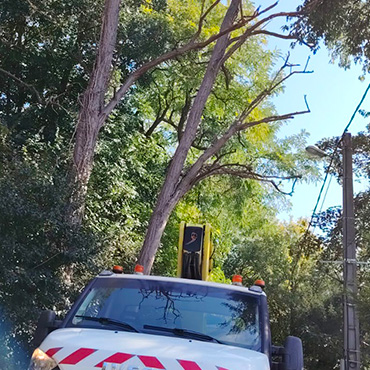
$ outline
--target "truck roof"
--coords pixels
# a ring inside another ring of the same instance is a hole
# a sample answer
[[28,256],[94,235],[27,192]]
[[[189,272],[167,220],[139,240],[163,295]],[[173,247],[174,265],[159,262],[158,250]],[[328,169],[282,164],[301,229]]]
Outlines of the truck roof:
[[261,288],[256,286],[249,288],[241,286],[230,284],[219,283],[200,280],[186,279],[185,278],[167,277],[151,275],[127,274],[122,274],[124,273],[117,274],[107,270],[102,272],[96,277],[99,279],[109,279],[113,278],[126,279],[149,280],[157,281],[170,282],[198,286],[206,286],[229,290],[238,291],[251,294],[258,296],[265,295],[265,294]]

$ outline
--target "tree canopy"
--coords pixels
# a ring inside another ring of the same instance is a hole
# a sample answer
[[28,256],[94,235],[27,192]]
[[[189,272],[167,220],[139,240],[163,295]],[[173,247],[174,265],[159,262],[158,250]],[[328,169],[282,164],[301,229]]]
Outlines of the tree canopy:
[[328,0],[324,1],[310,0],[306,0],[300,8],[306,14],[295,25],[297,31],[305,41],[313,45],[319,46],[319,42],[323,39],[326,45],[332,52],[333,59],[339,59],[339,65],[345,68],[349,68],[352,62],[362,64],[364,73],[370,72],[370,48],[368,40],[370,39],[369,29],[368,25],[370,20],[369,10],[370,5],[368,1],[347,0]]

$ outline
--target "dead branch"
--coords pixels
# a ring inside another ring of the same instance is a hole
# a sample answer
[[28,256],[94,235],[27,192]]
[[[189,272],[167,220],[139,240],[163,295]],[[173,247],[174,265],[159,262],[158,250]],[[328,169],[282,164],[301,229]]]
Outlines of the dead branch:
[[259,16],[271,10],[277,6],[278,5],[278,1],[276,1],[276,2],[269,6],[263,10],[259,12],[258,10],[258,14]]
[[[282,12],[273,14],[262,19],[246,30],[241,36],[234,38],[229,42],[231,46],[228,51],[225,55],[222,61],[223,63],[231,57],[246,41],[250,37],[256,35],[263,30],[260,29],[264,24],[276,18],[283,17],[297,17],[303,15],[303,11],[296,11],[294,12]],[[258,14],[259,16],[262,12]],[[292,39],[297,39],[296,37]]]
[[[274,187],[277,191],[285,195],[292,195],[297,181],[303,177],[301,175],[283,176],[265,175],[259,174],[252,171],[250,166],[240,164],[236,163],[226,164],[211,168],[213,166],[203,168],[202,173],[199,174],[193,182],[194,184],[206,178],[211,176],[222,175],[226,175],[233,176],[245,179],[249,179],[258,181],[268,183]],[[282,183],[282,181],[287,181],[289,180],[293,180],[292,188],[290,192],[286,192],[282,190],[280,186]],[[275,182],[280,179],[279,183]]]
[[[299,71],[292,71],[281,79],[279,77],[285,68],[291,66],[289,63],[289,54],[288,54],[283,65],[276,73],[270,84],[270,86],[261,92],[249,105],[246,109],[241,115],[241,117],[247,117],[257,106],[279,86],[283,84],[289,78],[296,74],[301,74],[312,73],[312,71],[307,71],[306,69]],[[309,113],[310,110],[305,97],[306,106]]]
[[274,32],[269,31],[261,29],[262,30],[258,30],[252,33],[253,36],[263,34],[261,35],[266,35],[282,39],[291,40],[297,40],[298,35],[297,37],[295,34],[291,34],[285,35]]

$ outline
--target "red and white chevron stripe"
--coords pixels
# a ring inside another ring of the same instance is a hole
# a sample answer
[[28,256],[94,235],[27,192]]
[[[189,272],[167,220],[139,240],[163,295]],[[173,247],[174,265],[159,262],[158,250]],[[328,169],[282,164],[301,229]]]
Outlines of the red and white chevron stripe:
[[[57,347],[55,348],[51,348],[46,351],[47,355],[54,358],[59,365],[83,365],[84,362],[93,360],[93,356],[96,364],[92,368],[102,368],[105,363],[120,365],[133,359],[140,360],[140,363],[146,367],[151,369],[166,370],[166,368],[157,357],[131,354],[120,352],[114,353],[107,357],[102,354],[102,357],[99,356],[99,352],[106,352],[95,349],[87,348],[79,348],[70,353],[66,354],[65,348],[61,347]],[[177,369],[186,370],[208,370],[201,367],[201,365],[196,362],[182,359],[176,359]],[[223,367],[214,366],[213,370],[229,370]],[[96,358],[98,357],[100,361],[96,363]],[[171,365],[171,370],[174,368]]]

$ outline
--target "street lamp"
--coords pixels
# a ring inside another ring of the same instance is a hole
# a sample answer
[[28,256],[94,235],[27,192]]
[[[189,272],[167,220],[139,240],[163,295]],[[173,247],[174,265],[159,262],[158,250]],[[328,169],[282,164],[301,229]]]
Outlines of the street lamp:
[[320,158],[324,158],[324,157],[328,156],[325,152],[316,146],[314,145],[310,145],[305,148],[305,149],[310,155],[315,156]]
[[[344,324],[343,328],[344,334],[344,361],[341,361],[341,370],[360,370],[360,353],[359,322],[355,302],[357,294],[357,281],[356,277],[357,271],[354,212],[353,195],[353,181],[351,133],[344,133],[342,137],[343,175],[343,237],[344,259],[343,263],[344,287]],[[310,154],[322,158],[328,155],[316,146],[310,145],[305,150]]]

